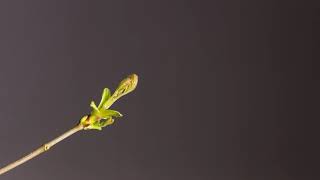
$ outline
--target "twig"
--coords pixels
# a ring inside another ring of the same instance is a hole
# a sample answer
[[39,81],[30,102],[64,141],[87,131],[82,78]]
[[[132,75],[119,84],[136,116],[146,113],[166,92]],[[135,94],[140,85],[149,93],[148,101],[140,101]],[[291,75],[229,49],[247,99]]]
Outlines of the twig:
[[79,131],[84,129],[83,125],[81,124],[78,125],[67,131],[61,135],[52,140],[38,148],[32,152],[16,161],[11,163],[4,167],[0,169],[0,175],[1,175],[24,163],[43,153],[47,151],[55,145],[61,141]]
[[43,145],[29,154],[14,162],[0,169],[0,175],[1,175],[28,161],[44,152],[48,151],[52,147],[56,144],[68,137],[81,130],[100,130],[105,127],[114,123],[114,117],[122,117],[121,113],[117,111],[109,109],[112,104],[121,97],[131,92],[136,88],[138,81],[138,77],[135,73],[128,76],[128,77],[121,81],[114,93],[111,95],[110,89],[106,88],[103,91],[101,100],[98,106],[92,101],[90,105],[92,108],[92,112],[88,115],[82,117],[79,124],[51,141]]

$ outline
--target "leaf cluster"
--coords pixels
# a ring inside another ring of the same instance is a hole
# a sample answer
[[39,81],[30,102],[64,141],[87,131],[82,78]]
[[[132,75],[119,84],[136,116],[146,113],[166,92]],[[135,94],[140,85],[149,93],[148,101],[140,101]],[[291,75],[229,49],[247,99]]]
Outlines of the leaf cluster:
[[117,88],[111,96],[111,92],[108,88],[104,88],[102,95],[102,97],[98,106],[96,105],[94,101],[91,101],[90,106],[92,110],[91,114],[88,116],[84,116],[80,121],[80,122],[85,128],[83,129],[87,130],[91,129],[102,130],[102,128],[112,124],[114,123],[114,118],[118,118],[123,116],[121,113],[115,110],[109,109],[112,104],[121,97],[131,92],[136,88],[138,81],[138,76],[135,74],[133,74],[128,76],[128,77],[121,81]]

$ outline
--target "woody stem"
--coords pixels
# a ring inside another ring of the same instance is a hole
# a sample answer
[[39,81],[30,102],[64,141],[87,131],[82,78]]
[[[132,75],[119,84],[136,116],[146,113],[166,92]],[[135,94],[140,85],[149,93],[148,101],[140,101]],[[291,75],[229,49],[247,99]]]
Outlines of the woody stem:
[[1,175],[13,169],[22,164],[47,151],[56,144],[68,137],[81,130],[83,130],[83,125],[79,124],[78,125],[72,128],[61,135],[43,145],[32,152],[21,158],[11,163],[0,169],[0,175]]

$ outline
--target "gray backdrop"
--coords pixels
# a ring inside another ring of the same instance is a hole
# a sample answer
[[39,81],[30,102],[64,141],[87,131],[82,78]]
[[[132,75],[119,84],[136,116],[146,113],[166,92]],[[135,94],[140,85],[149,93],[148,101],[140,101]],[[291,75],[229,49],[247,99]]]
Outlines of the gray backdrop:
[[300,4],[294,1],[283,2],[279,1],[176,1],[124,0],[102,1],[27,1],[1,0],[0,5],[0,107],[1,122],[0,141],[0,166],[4,165],[27,153],[73,126],[82,116],[90,111],[89,104],[91,100],[99,101],[102,89],[107,86],[113,90],[122,78],[133,72],[139,74],[140,80],[136,91],[117,102],[113,107],[125,115],[113,125],[100,132],[94,131],[81,132],[59,144],[47,153],[0,177],[1,180],[19,180],[23,179],[38,180],[74,179],[81,180],[94,179],[123,180],[127,179],[148,180],[197,180],[239,180],[270,179],[274,180],[297,179],[319,179],[319,63],[319,52],[320,12],[316,3]]

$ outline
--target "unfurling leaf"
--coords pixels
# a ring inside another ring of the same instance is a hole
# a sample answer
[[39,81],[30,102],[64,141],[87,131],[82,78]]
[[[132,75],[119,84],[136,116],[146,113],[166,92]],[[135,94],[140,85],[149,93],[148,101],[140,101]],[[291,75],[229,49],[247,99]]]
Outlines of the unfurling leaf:
[[109,117],[122,117],[123,115],[119,112],[114,110],[106,109],[107,110],[100,111],[101,118],[106,119]]
[[99,110],[94,101],[91,101],[90,106],[91,107],[93,108],[93,111],[99,112]]
[[101,120],[100,123],[100,127],[105,127],[114,123],[114,119],[110,118],[109,119]]
[[111,94],[110,90],[108,88],[104,88],[101,100],[98,107],[100,109],[103,105],[103,103],[104,105],[106,101],[110,98]]
[[117,100],[121,97],[131,92],[136,88],[138,81],[138,76],[136,74],[132,74],[128,76],[128,77],[121,81],[118,87],[110,98],[104,103],[103,108],[107,109]]

